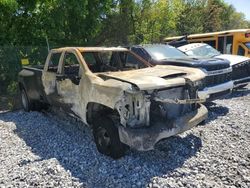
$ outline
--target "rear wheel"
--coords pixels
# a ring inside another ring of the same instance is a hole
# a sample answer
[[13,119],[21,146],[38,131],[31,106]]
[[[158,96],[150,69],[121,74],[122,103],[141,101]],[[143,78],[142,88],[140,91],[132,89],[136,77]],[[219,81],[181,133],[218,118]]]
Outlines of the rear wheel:
[[32,110],[31,107],[31,103],[29,99],[25,90],[23,88],[21,91],[21,100],[23,109],[27,112],[31,111]]
[[109,117],[103,117],[96,120],[95,121],[93,127],[93,134],[96,145],[97,148],[99,152],[103,154],[111,157],[115,159],[117,159],[125,155],[126,150],[127,152],[128,146],[124,144],[120,141],[118,130],[116,126],[115,127],[115,122]]

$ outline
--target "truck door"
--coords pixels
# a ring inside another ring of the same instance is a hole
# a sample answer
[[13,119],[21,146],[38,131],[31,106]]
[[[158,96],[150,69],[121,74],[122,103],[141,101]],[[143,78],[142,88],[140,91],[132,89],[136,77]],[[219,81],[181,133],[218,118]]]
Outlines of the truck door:
[[56,84],[56,77],[57,77],[60,65],[60,62],[63,56],[62,52],[53,52],[52,50],[48,56],[46,62],[42,76],[42,79],[44,90],[46,94],[47,101],[53,106],[58,106],[58,96]]
[[81,78],[80,74],[82,69],[81,68],[79,61],[75,53],[73,52],[65,52],[62,61],[60,69],[57,74],[56,77],[56,87],[58,98],[58,103],[62,109],[71,115],[75,116],[79,116],[74,112],[78,111],[75,109],[78,109],[81,102],[80,95],[79,86]]

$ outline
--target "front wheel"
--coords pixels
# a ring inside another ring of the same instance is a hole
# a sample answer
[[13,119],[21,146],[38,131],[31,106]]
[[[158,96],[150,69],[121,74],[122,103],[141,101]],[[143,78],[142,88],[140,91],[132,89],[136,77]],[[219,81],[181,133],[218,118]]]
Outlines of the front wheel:
[[111,157],[115,159],[117,159],[125,155],[126,150],[127,152],[128,146],[124,144],[120,141],[118,130],[114,122],[111,118],[107,117],[101,117],[103,118],[99,118],[94,122],[93,129],[93,134],[96,145],[97,148],[99,152],[103,154]]

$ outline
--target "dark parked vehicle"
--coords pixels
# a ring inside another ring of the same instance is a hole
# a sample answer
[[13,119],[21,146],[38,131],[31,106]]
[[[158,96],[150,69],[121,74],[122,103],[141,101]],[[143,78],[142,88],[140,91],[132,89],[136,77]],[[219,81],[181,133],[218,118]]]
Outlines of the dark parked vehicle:
[[229,61],[232,68],[232,79],[234,83],[234,87],[236,88],[240,88],[245,86],[250,83],[250,58],[248,57],[237,55],[226,54],[222,54],[218,51],[209,45],[205,43],[192,43],[190,44],[186,44],[182,46],[178,47],[178,49],[190,56],[192,57],[209,58],[217,58],[224,59]]
[[227,60],[212,58],[193,58],[188,56],[179,50],[172,46],[163,44],[150,44],[146,45],[138,45],[127,47],[133,52],[140,56],[148,62],[153,65],[173,65],[177,66],[198,68],[202,70],[206,75],[205,79],[203,83],[203,87],[199,89],[198,94],[199,98],[204,98],[209,101],[219,98],[225,95],[230,93],[233,87],[232,76],[232,68]]

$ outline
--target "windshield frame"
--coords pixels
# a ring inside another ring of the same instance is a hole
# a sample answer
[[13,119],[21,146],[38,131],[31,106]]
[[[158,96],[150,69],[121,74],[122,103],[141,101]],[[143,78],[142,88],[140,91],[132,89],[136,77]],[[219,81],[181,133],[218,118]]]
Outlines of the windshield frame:
[[[89,65],[92,65],[88,63],[87,64],[85,56],[84,55],[89,53],[93,54],[95,53],[97,54],[96,56],[98,57],[94,57],[95,60],[100,58],[98,54],[99,54],[102,53],[123,53],[129,55],[130,55],[134,58],[145,67],[141,68],[137,68],[139,69],[148,68],[154,66],[148,62],[130,50],[126,49],[127,50],[120,50],[106,49],[104,50],[83,50],[79,51],[82,59],[84,60],[84,63],[89,71],[95,74],[99,74],[100,72],[98,71],[96,72],[90,69]],[[96,61],[95,65],[96,64],[99,64],[99,67],[103,62],[101,57],[100,61]],[[109,71],[104,71],[107,72],[116,72],[111,70]],[[128,71],[126,70],[118,70],[121,71]],[[105,65],[104,63],[103,65]]]

